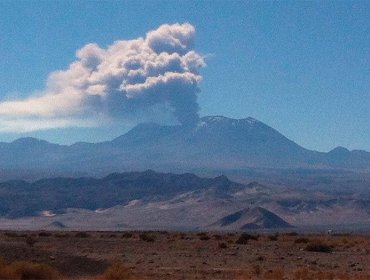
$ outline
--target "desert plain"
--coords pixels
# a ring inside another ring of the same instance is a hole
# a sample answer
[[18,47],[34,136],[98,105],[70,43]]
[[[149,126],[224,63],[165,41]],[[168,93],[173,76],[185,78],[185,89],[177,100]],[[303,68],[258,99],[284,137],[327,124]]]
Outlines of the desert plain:
[[241,280],[254,279],[370,279],[370,236],[341,233],[303,234],[294,232],[274,233],[200,232],[135,231],[115,232],[43,231],[0,231],[0,279],[59,279],[141,279],[145,280],[210,279],[214,280],[229,279]]

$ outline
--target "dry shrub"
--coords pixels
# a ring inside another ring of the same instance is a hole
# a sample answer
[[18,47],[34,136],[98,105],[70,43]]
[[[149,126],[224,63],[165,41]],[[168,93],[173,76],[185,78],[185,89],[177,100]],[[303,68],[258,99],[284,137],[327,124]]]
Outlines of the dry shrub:
[[203,232],[199,233],[196,235],[200,237],[198,238],[203,241],[206,241],[210,239],[210,238],[207,233]]
[[122,238],[132,238],[133,236],[133,234],[129,232],[126,232],[122,234]]
[[262,272],[260,266],[258,265],[254,265],[252,269],[253,274],[257,276],[260,276]]
[[155,240],[154,236],[149,234],[143,233],[139,235],[140,239],[147,242],[154,242]]
[[308,243],[309,241],[309,239],[302,237],[295,239],[294,243],[298,243],[296,244],[303,243]]
[[130,274],[129,269],[122,264],[120,263],[115,263],[108,268],[99,279],[104,280],[129,280],[133,279],[131,275]]
[[56,233],[53,235],[57,238],[65,238],[69,237],[69,234],[67,233]]
[[273,235],[269,235],[268,238],[270,241],[277,241],[279,236],[279,235],[280,234],[276,233]]
[[258,240],[259,236],[257,235],[252,235],[245,233],[243,233],[243,235],[242,233],[236,242],[238,244],[247,244],[249,240]]
[[344,238],[341,239],[341,242],[344,244],[348,244],[349,242],[349,240],[348,239],[344,237]]
[[180,233],[179,236],[179,238],[183,240],[187,238],[187,235],[184,233]]
[[218,234],[215,234],[214,236],[213,234],[213,238],[216,240],[222,240],[222,236]]
[[77,232],[75,235],[75,237],[80,238],[87,238],[91,236],[88,234],[89,233],[84,232]]
[[210,237],[206,235],[202,236],[200,236],[200,240],[205,241],[211,240],[210,239]]
[[49,237],[53,234],[51,232],[43,231],[42,231],[38,233],[38,236],[41,237]]
[[296,236],[300,235],[296,232],[289,232],[284,234],[287,236]]
[[31,236],[27,236],[25,241],[28,246],[33,247],[36,242],[37,244],[37,240]]
[[247,271],[243,271],[241,275],[234,279],[236,280],[248,280],[261,279],[262,274],[262,270],[260,266],[261,265],[256,264],[249,268]]
[[234,279],[232,280],[248,280],[261,279],[262,270],[260,266],[258,265],[254,265],[247,270],[242,271],[241,274],[240,274]]
[[19,235],[17,233],[13,232],[6,232],[3,234],[7,237],[14,238],[14,237],[18,237]]
[[0,259],[0,279],[24,280],[53,280],[59,279],[58,272],[48,265],[23,261],[19,261],[8,264],[4,261]]
[[308,244],[305,249],[307,251],[315,252],[330,253],[333,251],[333,248],[330,246],[324,243],[320,242],[313,242],[309,244]]
[[11,264],[12,269],[13,269],[18,277],[23,280],[30,279],[47,280],[58,279],[58,275],[56,271],[48,265],[28,262],[15,262]]
[[222,242],[218,244],[218,248],[221,249],[226,249],[228,247],[226,243]]

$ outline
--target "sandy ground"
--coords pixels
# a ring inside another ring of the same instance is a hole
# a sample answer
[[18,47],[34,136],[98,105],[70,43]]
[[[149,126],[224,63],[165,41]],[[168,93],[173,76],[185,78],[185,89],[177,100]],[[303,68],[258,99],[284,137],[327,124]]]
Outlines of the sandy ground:
[[[370,279],[370,236],[362,235],[298,235],[290,233],[275,235],[260,235],[257,240],[249,239],[244,245],[237,241],[242,233],[204,233],[150,232],[21,232],[1,231],[0,236],[0,256],[8,262],[23,260],[48,264],[55,268],[66,278],[73,279],[90,277],[101,274],[113,263],[123,263],[137,279],[160,279],[164,280],[189,279],[315,279]],[[326,245],[312,250],[325,251],[328,247],[332,253],[308,251],[307,245]]]

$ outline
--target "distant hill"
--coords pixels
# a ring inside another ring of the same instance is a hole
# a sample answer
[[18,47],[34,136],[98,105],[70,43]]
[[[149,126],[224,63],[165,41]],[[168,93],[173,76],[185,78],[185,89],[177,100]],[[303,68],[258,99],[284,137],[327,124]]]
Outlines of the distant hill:
[[[10,143],[0,143],[0,178],[27,178],[63,175],[72,176],[101,175],[113,172],[152,169],[167,171],[190,171],[196,169],[207,169],[220,170],[254,168],[298,168],[370,170],[370,152],[357,150],[352,151],[339,147],[327,153],[308,150],[290,140],[274,129],[263,123],[252,118],[240,119],[232,119],[220,116],[209,116],[201,118],[199,124],[192,128],[179,126],[166,126],[150,123],[140,124],[125,134],[111,141],[100,143],[77,143],[69,146],[52,144],[45,141],[32,138],[22,138]],[[10,174],[19,174],[11,177]]]
[[261,207],[255,207],[253,208],[246,208],[236,212],[228,215],[222,218],[215,223],[210,226],[213,227],[217,227],[226,230],[242,230],[265,229],[290,228],[292,226],[281,218],[275,214]]

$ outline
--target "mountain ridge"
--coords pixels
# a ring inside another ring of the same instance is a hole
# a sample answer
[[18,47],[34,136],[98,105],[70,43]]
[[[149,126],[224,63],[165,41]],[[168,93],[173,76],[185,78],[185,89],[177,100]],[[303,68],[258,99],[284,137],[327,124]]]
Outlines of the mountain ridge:
[[[153,122],[145,122],[137,125],[132,128],[125,133],[112,139],[99,142],[95,142],[79,141],[69,144],[60,144],[51,142],[41,138],[25,136],[26,137],[20,137],[14,140],[8,142],[6,141],[0,141],[0,145],[3,144],[40,144],[38,143],[49,144],[64,147],[70,147],[78,145],[91,145],[104,144],[112,142],[118,142],[122,137],[136,129],[141,128],[155,127],[160,128],[165,128],[174,130],[177,128],[181,128],[181,125],[163,125]],[[250,124],[259,123],[268,127],[278,132],[279,131],[252,117],[248,117],[239,119],[226,117],[221,115],[211,115],[209,116],[205,116],[200,118],[200,122],[197,126],[202,126],[202,121],[206,120],[209,122],[217,122],[217,120],[236,122],[246,122]],[[369,151],[362,149],[355,149],[349,150],[348,148],[341,146],[337,146],[326,152],[318,152],[321,153],[330,153],[339,151],[354,152],[363,152],[370,153]],[[319,151],[313,150],[309,150],[312,151],[317,152]],[[295,143],[295,141],[291,140],[290,141]],[[298,145],[304,148],[304,147],[296,143]]]
[[32,182],[17,180],[8,181],[0,183],[1,196],[0,197],[0,216],[15,218],[25,216],[34,216],[43,211],[49,211],[55,213],[62,212],[69,208],[79,208],[91,210],[113,207],[117,205],[126,204],[133,200],[142,199],[144,200],[155,201],[159,199],[170,198],[178,194],[197,191],[199,192],[210,189],[223,193],[227,193],[232,190],[238,190],[247,186],[229,180],[226,176],[220,176],[212,178],[205,178],[189,173],[176,174],[172,173],[162,173],[151,170],[147,170],[142,172],[133,172],[113,173],[101,178],[87,177],[81,177],[77,178],[69,177],[57,177],[45,178]]
[[369,226],[370,216],[370,197],[361,195],[356,197],[351,194],[335,194],[323,192],[293,190],[284,186],[274,187],[253,182],[241,184],[231,180],[224,175],[208,178],[189,173],[178,174],[158,172],[151,170],[140,172],[113,173],[105,177],[55,178],[47,178],[33,182],[19,181],[9,181],[0,183],[0,224],[1,228],[47,229],[51,228],[86,229],[116,229],[144,229],[153,230],[157,229],[216,230],[238,231],[288,228],[292,226],[297,227],[331,225],[337,223],[343,226],[352,228],[353,223]]
[[71,145],[60,145],[30,137],[18,139],[10,143],[0,142],[0,170],[26,170],[30,173],[49,173],[67,175],[71,174],[92,175],[100,171],[99,175],[108,173],[135,170],[144,170],[153,168],[157,170],[168,171],[190,172],[195,169],[223,170],[254,168],[275,168],[282,169],[291,168],[370,170],[370,152],[358,150],[351,151],[338,147],[327,153],[319,152],[307,149],[289,139],[275,129],[253,118],[235,119],[219,116],[206,116],[201,118],[197,126],[191,127],[161,125],[153,123],[145,123],[137,125],[126,133],[110,141],[95,143],[78,142]]

